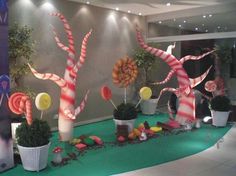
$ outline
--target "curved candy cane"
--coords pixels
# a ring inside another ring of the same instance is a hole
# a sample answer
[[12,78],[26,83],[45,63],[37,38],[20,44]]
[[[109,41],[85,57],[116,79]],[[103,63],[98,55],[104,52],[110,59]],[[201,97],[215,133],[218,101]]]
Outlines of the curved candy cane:
[[180,62],[183,63],[186,61],[191,60],[199,60],[212,53],[216,51],[215,50],[211,50],[213,51],[210,51],[199,56],[195,56],[189,55],[184,57],[180,59]]
[[171,68],[171,69],[175,70],[179,86],[180,94],[180,101],[178,111],[176,116],[176,120],[181,124],[185,124],[188,121],[193,121],[195,118],[195,97],[191,88],[189,78],[187,74],[182,65],[182,63],[177,60],[174,56],[156,48],[153,48],[144,43],[143,39],[139,30],[137,28],[137,38],[140,45],[143,49],[152,54],[159,57],[168,64]]
[[66,32],[69,44],[69,47],[73,53],[75,52],[74,45],[74,41],[72,32],[70,26],[67,21],[66,19],[62,14],[58,13],[51,13],[48,15],[55,16],[59,17],[59,18],[63,23],[65,31]]
[[190,78],[191,88],[196,87],[198,85],[205,79],[209,72],[212,67],[213,66],[210,66],[207,71],[200,76],[196,78],[192,79],[193,78]]
[[70,72],[70,77],[71,75],[74,79],[77,75],[77,73],[80,68],[81,68],[85,61],[86,55],[86,50],[88,39],[90,36],[92,32],[92,30],[90,30],[85,36],[82,42],[81,51],[80,57],[78,62],[77,63]]
[[33,68],[32,68],[30,64],[27,65],[29,66],[31,71],[34,75],[36,77],[39,79],[46,80],[50,80],[54,82],[60,87],[62,88],[62,89],[67,87],[67,84],[65,80],[61,78],[57,75],[56,74],[48,73],[43,74],[39,73]]
[[171,70],[168,74],[167,76],[163,81],[159,82],[151,83],[154,85],[161,85],[167,83],[172,77],[175,73],[175,70]]

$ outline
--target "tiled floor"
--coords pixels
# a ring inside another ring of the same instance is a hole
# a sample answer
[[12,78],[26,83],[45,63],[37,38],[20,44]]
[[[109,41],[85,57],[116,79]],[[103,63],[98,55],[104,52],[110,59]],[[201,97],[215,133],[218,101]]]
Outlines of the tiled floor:
[[234,125],[230,131],[223,137],[223,142],[219,143],[219,147],[216,145],[200,153],[181,159],[163,164],[159,165],[130,172],[119,174],[119,176],[236,176],[236,125]]

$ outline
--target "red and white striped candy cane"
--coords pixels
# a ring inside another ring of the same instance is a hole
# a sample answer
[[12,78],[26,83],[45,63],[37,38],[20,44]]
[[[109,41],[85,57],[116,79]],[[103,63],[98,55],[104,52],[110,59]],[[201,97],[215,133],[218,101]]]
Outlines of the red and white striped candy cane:
[[159,57],[168,64],[171,68],[172,69],[176,71],[177,81],[178,79],[179,89],[184,88],[184,90],[180,92],[179,105],[178,111],[177,113],[176,120],[181,124],[185,124],[186,121],[193,121],[195,118],[195,97],[192,90],[186,87],[190,87],[190,83],[189,78],[181,63],[172,55],[165,52],[165,51],[155,48],[149,46],[145,44],[142,38],[140,31],[137,28],[137,38],[140,45],[140,46],[148,52],[154,55]]
[[193,78],[190,78],[191,88],[193,88],[200,84],[206,77],[207,76],[209,72],[212,67],[213,66],[210,66],[207,71],[200,76],[196,78],[192,79]]

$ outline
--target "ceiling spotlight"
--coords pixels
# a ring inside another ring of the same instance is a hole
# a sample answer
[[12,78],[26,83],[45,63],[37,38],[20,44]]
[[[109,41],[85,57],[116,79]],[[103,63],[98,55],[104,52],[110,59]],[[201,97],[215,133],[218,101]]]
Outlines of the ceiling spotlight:
[[203,15],[203,18],[206,18],[206,15]]
[[143,15],[141,14],[143,13],[138,13],[139,16]]
[[181,24],[177,26],[179,26],[180,29],[182,26]]
[[160,24],[162,24],[162,21],[157,22]]
[[117,11],[119,11],[119,8],[117,7],[114,9]]
[[130,9],[129,11],[128,9],[128,13],[131,13]]
[[202,26],[205,26],[205,24],[202,24]]
[[168,3],[167,2],[166,6],[170,6],[172,4]]
[[218,26],[216,27],[219,29],[222,27]]
[[209,17],[212,17],[212,14],[209,14]]
[[208,32],[208,29],[206,29],[205,32]]
[[90,4],[89,0],[88,2],[87,0],[86,4]]
[[182,21],[185,23],[186,23],[186,20]]
[[196,27],[195,30],[198,31],[199,29],[200,28]]

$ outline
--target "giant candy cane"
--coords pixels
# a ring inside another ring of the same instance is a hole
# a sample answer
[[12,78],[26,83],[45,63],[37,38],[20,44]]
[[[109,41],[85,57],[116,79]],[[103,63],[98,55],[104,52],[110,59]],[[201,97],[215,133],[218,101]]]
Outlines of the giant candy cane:
[[162,50],[155,48],[153,48],[145,44],[141,35],[140,31],[137,29],[137,38],[139,43],[142,48],[154,55],[159,57],[169,65],[175,71],[177,78],[179,86],[179,88],[175,90],[174,88],[173,91],[178,91],[179,95],[179,104],[178,111],[176,116],[176,120],[181,124],[185,124],[188,121],[193,121],[195,118],[195,97],[193,92],[190,86],[190,82],[189,78],[180,61],[177,60],[173,55],[169,54]]
[[36,78],[46,80],[50,80],[57,84],[61,89],[60,101],[59,114],[58,127],[61,141],[67,141],[72,138],[73,128],[73,122],[76,118],[76,116],[80,114],[83,110],[87,101],[89,92],[88,90],[84,98],[80,104],[76,109],[75,106],[76,87],[77,73],[79,69],[80,69],[85,61],[86,53],[86,48],[89,36],[90,36],[92,31],[86,34],[84,38],[82,43],[80,56],[78,60],[79,61],[75,61],[75,57],[74,40],[70,26],[65,18],[62,14],[58,13],[51,13],[50,15],[58,17],[62,22],[64,26],[65,31],[67,35],[68,42],[68,46],[62,43],[57,34],[55,29],[53,27],[53,33],[57,46],[68,53],[67,61],[67,65],[64,74],[64,78],[60,78],[60,77],[54,74],[48,73],[43,74],[39,73],[34,69],[30,65],[30,69]]

